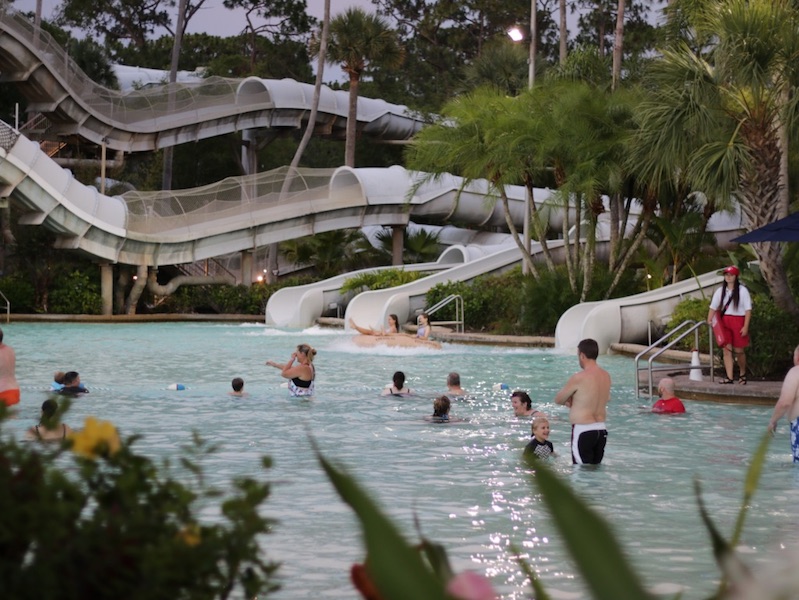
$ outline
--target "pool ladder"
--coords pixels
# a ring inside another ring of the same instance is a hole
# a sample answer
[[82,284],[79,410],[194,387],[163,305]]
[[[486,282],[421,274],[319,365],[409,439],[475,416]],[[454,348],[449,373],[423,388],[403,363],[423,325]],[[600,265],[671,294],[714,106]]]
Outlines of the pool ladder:
[[425,311],[429,316],[451,303],[455,302],[455,319],[450,321],[431,321],[429,325],[450,325],[454,326],[457,333],[464,333],[464,303],[461,295],[451,294],[434,305]]
[[[653,366],[654,361],[689,335],[694,334],[694,341],[693,348],[699,348],[700,330],[706,328],[708,336],[710,363],[706,365],[709,369],[711,383],[714,379],[713,359],[715,339],[712,330],[706,321],[700,321],[686,320],[672,330],[663,335],[660,339],[652,343],[635,357],[635,380],[636,398],[640,398],[641,393],[640,374],[645,369],[648,375],[647,380],[650,399],[654,396],[653,391],[654,387],[653,372],[658,371],[675,371],[675,365]],[[689,370],[706,368],[701,364],[700,358],[700,365],[689,364],[684,367]],[[646,367],[641,365],[643,358],[648,355]],[[661,347],[667,340],[671,340]],[[682,366],[678,367],[682,370]]]

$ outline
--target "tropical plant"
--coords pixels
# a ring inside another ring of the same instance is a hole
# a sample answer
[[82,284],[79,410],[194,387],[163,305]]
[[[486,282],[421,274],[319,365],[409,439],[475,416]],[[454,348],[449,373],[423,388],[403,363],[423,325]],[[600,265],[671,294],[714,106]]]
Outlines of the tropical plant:
[[[274,576],[277,565],[266,560],[261,544],[273,523],[259,512],[269,494],[271,485],[254,476],[237,478],[224,491],[207,485],[202,462],[215,448],[195,435],[193,444],[182,449],[174,459],[179,471],[168,460],[159,465],[135,451],[137,436],[121,439],[113,424],[88,417],[82,429],[75,432],[61,444],[18,443],[5,432],[0,439],[0,479],[3,526],[0,535],[0,585],[6,598],[57,600],[138,598],[144,600],[171,598],[197,598],[264,597],[278,588]],[[264,471],[271,466],[268,457],[260,460]],[[2,406],[0,428],[9,415]]]
[[[662,179],[682,179],[721,208],[728,208],[733,200],[737,200],[745,217],[747,230],[756,229],[787,214],[787,204],[781,188],[788,183],[781,177],[782,142],[786,129],[795,124],[797,104],[789,101],[797,81],[799,61],[799,10],[792,2],[765,0],[725,0],[711,3],[675,2],[671,9],[671,20],[680,23],[684,35],[663,50],[662,59],[653,62],[650,79],[652,93],[640,111],[640,148],[650,148],[639,162],[638,172],[648,180],[653,173]],[[767,242],[754,245],[765,278],[777,305],[799,317],[799,307],[791,293],[782,263],[781,244]]]
[[[398,68],[403,61],[404,51],[398,42],[396,35],[383,19],[360,8],[352,8],[334,17],[330,23],[330,33],[328,41],[327,60],[329,64],[339,64],[349,79],[349,103],[346,132],[345,165],[355,167],[355,150],[357,130],[357,103],[361,78],[371,69],[380,66],[390,69]],[[314,48],[314,53],[318,53],[318,48]]]
[[[353,509],[363,529],[366,560],[364,565],[353,565],[351,575],[355,585],[366,599],[403,600],[410,598],[452,600],[494,600],[497,596],[483,575],[466,572],[454,575],[443,547],[423,537],[418,545],[411,545],[356,481],[342,469],[324,457],[317,448],[317,459],[341,498]],[[578,569],[592,597],[598,600],[653,599],[615,535],[610,524],[575,493],[540,459],[527,457],[525,465],[530,468],[530,481],[537,489]],[[719,531],[704,500],[700,482],[694,483],[699,512],[709,538],[708,551],[713,553],[722,574],[714,599],[727,598],[731,582],[738,589],[748,588],[752,598],[783,598],[782,592],[767,596],[757,595],[756,579],[735,551],[762,472],[771,435],[765,434],[754,454],[745,477],[741,504],[731,536],[726,539]],[[546,600],[550,597],[532,566],[519,558],[519,563],[530,581],[535,599]],[[784,575],[783,582],[770,583],[774,590],[791,589]],[[595,551],[598,543],[603,552]]]

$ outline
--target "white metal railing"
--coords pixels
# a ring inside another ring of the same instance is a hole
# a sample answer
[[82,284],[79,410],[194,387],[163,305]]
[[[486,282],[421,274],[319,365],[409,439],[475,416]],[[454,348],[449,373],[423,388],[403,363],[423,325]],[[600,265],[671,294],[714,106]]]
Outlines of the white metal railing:
[[10,321],[10,302],[4,294],[0,290],[0,298],[2,298],[2,302],[0,302],[0,308],[2,308],[4,302],[6,313],[6,322],[9,323]]
[[424,311],[429,316],[433,314],[451,303],[455,302],[455,319],[450,321],[431,321],[429,325],[454,325],[457,333],[464,333],[464,304],[461,295],[451,294],[434,305]]
[[[646,370],[648,374],[648,387],[650,400],[653,396],[653,371],[660,371],[674,370],[675,364],[657,367],[653,366],[653,362],[664,353],[690,334],[694,334],[694,348],[698,348],[700,331],[704,326],[708,333],[710,362],[709,371],[712,382],[714,378],[713,362],[714,348],[714,338],[712,330],[706,321],[699,321],[687,320],[682,323],[656,341],[652,343],[635,357],[635,381],[636,397],[640,398],[641,388],[639,378],[641,370]],[[688,364],[684,367],[689,370],[702,369],[701,360],[699,365]],[[651,352],[652,353],[647,360],[647,364],[644,368],[639,364],[642,358]],[[666,345],[659,347],[664,341],[671,339]]]

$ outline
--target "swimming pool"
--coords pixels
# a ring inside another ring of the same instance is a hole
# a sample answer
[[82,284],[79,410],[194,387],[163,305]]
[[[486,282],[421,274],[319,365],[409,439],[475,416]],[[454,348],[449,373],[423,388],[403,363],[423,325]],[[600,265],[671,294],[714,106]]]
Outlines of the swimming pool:
[[[192,429],[221,447],[207,462],[207,474],[221,484],[236,475],[261,473],[258,457],[266,453],[274,459],[272,496],[264,506],[266,514],[279,522],[264,543],[270,558],[281,561],[282,588],[275,599],[356,598],[348,579],[349,564],[363,560],[359,529],[350,509],[339,500],[314,458],[308,438],[309,430],[327,456],[348,468],[412,538],[414,513],[427,537],[445,545],[456,570],[468,568],[489,574],[504,599],[529,598],[530,590],[510,551],[511,544],[521,547],[554,598],[584,598],[578,576],[519,459],[529,436],[529,421],[513,418],[507,391],[493,391],[496,382],[530,391],[535,406],[550,414],[553,442],[559,455],[553,465],[576,490],[612,522],[632,560],[650,587],[665,594],[684,589],[684,598],[703,598],[713,590],[718,575],[692,492],[694,475],[702,481],[706,502],[722,532],[729,535],[736,516],[749,457],[769,421],[770,407],[688,403],[685,416],[655,416],[642,411],[634,391],[631,359],[605,355],[598,360],[613,376],[614,386],[608,421],[610,434],[605,462],[598,470],[575,468],[569,462],[567,410],[553,406],[551,398],[578,365],[575,354],[548,350],[445,344],[443,350],[359,348],[341,331],[314,328],[302,332],[278,331],[259,324],[82,324],[16,323],[3,326],[6,341],[16,349],[22,398],[18,417],[7,426],[18,436],[36,420],[54,371],[76,369],[92,393],[75,401],[65,422],[78,427],[88,414],[113,421],[124,434],[142,433],[138,451],[156,457],[171,455],[190,440]],[[767,563],[799,530],[793,508],[799,500],[799,478],[789,458],[784,422],[769,454],[760,491],[756,494],[742,540],[745,561],[757,566]],[[289,399],[276,369],[263,366],[266,359],[285,361],[300,341],[317,347],[317,397],[312,400]],[[451,413],[469,422],[439,426],[422,421],[432,410],[432,398],[445,390],[446,374],[457,370],[474,400],[455,403]],[[377,395],[395,370],[404,370],[417,397],[405,399]],[[232,377],[243,376],[247,398],[228,397]],[[186,385],[182,392],[165,389],[174,382]]]

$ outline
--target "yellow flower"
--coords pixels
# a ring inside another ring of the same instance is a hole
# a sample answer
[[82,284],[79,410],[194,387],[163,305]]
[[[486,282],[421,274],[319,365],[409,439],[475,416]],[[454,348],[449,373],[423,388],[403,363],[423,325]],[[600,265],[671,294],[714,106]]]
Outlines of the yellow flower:
[[187,546],[193,547],[198,545],[201,540],[200,529],[196,524],[192,524],[184,527],[177,535],[178,539],[182,540]]
[[111,422],[98,420],[93,417],[87,417],[85,421],[84,428],[78,432],[73,432],[70,436],[72,443],[72,450],[77,454],[93,459],[100,455],[107,453],[111,455],[115,454],[120,448],[120,440],[117,430]]

